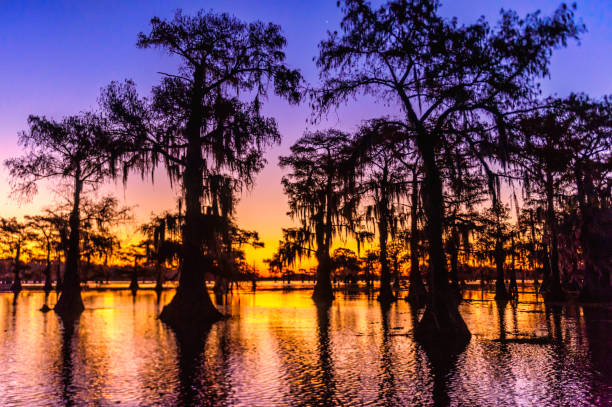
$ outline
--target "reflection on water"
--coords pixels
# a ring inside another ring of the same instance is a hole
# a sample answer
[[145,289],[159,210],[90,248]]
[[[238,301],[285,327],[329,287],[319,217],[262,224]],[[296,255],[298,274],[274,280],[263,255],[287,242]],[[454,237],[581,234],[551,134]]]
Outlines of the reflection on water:
[[562,306],[546,306],[532,293],[522,294],[518,303],[497,304],[489,292],[467,291],[460,308],[474,336],[465,351],[458,355],[430,355],[412,340],[412,328],[420,316],[403,301],[383,309],[373,296],[339,294],[332,307],[316,308],[310,299],[308,290],[285,291],[259,290],[254,294],[248,286],[218,305],[234,317],[216,324],[196,337],[179,338],[155,317],[174,293],[165,291],[160,298],[151,290],[133,295],[128,291],[85,292],[86,310],[77,321],[64,323],[55,314],[38,311],[46,301],[52,305],[56,300],[54,292],[46,300],[44,293],[24,291],[16,299],[10,293],[0,293],[0,405],[109,405],[119,403],[126,405],[433,405],[604,405],[612,403],[612,310],[611,306],[570,304]]

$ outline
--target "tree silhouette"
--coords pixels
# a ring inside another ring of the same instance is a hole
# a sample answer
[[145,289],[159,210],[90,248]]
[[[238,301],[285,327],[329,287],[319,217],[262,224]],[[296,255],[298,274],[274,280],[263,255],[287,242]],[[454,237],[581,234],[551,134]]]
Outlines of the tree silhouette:
[[507,246],[512,237],[510,225],[508,221],[509,217],[509,208],[498,201],[485,211],[480,218],[480,227],[478,231],[480,244],[486,257],[494,263],[496,272],[496,280],[495,299],[502,302],[507,301],[510,297],[505,282],[505,265],[508,255],[513,252]]
[[422,232],[419,228],[419,209],[421,201],[418,174],[418,165],[415,163],[412,169],[412,177],[410,197],[410,228],[406,237],[408,239],[410,255],[410,263],[409,290],[407,298],[415,307],[422,307],[425,303],[427,293],[422,279],[419,260],[420,244]]
[[153,215],[149,221],[140,226],[140,230],[145,236],[144,242],[148,261],[154,263],[154,267],[156,271],[156,283],[155,290],[160,293],[163,288],[163,270],[166,264],[180,259],[181,251],[181,247],[180,232],[182,223],[180,213],[167,213],[160,215]]
[[[81,256],[86,261],[81,276],[86,282],[91,277],[96,280],[103,280],[102,274],[105,273],[108,266],[108,260],[112,257],[115,252],[121,248],[120,240],[116,233],[115,226],[127,222],[131,220],[131,208],[120,206],[118,201],[113,195],[108,195],[95,200],[86,197],[82,200],[81,221],[81,240],[80,244],[81,250]],[[95,268],[102,269],[96,278]],[[102,263],[100,267],[95,267],[94,260],[99,264]],[[93,270],[94,275],[90,275]]]
[[[317,62],[324,82],[322,89],[315,93],[315,105],[321,113],[362,92],[390,102],[398,102],[403,114],[400,122],[415,138],[425,174],[423,186],[432,287],[428,306],[416,329],[416,336],[426,343],[443,342],[466,343],[471,335],[450,296],[445,254],[442,241],[444,213],[441,173],[436,158],[447,134],[453,134],[467,142],[477,143],[477,138],[490,138],[498,133],[500,141],[505,140],[505,118],[536,92],[535,79],[548,73],[548,63],[553,49],[566,44],[567,40],[576,37],[583,29],[574,23],[572,10],[563,5],[550,17],[542,17],[537,12],[521,19],[513,11],[502,11],[500,24],[494,29],[483,18],[468,26],[460,26],[456,20],[446,20],[438,14],[440,3],[434,0],[400,0],[390,1],[376,9],[363,0],[346,0],[342,7],[344,14],[340,33],[334,32],[319,44],[320,52]],[[498,132],[482,131],[494,127]]]
[[560,276],[558,234],[558,199],[563,187],[565,173],[570,162],[570,155],[566,144],[571,136],[571,118],[563,115],[558,106],[553,106],[522,116],[517,126],[522,137],[516,149],[516,162],[523,179],[523,186],[528,197],[531,193],[537,194],[545,211],[546,229],[546,249],[549,254],[548,267],[544,267],[544,278],[542,286],[547,298],[551,300],[564,300],[565,295],[561,287]]
[[370,125],[362,126],[354,143],[355,153],[358,157],[357,164],[359,171],[357,190],[369,197],[372,203],[365,206],[365,215],[364,219],[366,223],[374,223],[378,232],[379,254],[379,261],[381,269],[379,301],[388,303],[396,300],[391,287],[391,272],[388,259],[388,249],[387,244],[389,237],[393,238],[397,234],[400,208],[400,201],[406,194],[407,187],[406,178],[406,169],[396,157],[395,145],[399,144],[393,139],[398,135],[392,128],[385,132],[385,125],[381,126],[379,121],[375,121]]
[[53,251],[57,250],[59,242],[59,235],[55,226],[54,219],[50,216],[38,215],[24,217],[28,227],[32,231],[34,239],[39,249],[45,253],[45,263],[44,274],[45,278],[44,291],[48,294],[52,289],[52,282],[51,271],[52,259],[51,259]]
[[69,317],[80,314],[84,308],[81,296],[79,268],[80,255],[82,194],[88,190],[96,189],[103,181],[115,175],[116,156],[114,152],[115,140],[106,132],[100,118],[90,113],[67,117],[58,122],[44,117],[32,116],[28,118],[29,130],[19,134],[19,142],[27,152],[23,157],[8,159],[5,163],[9,170],[13,190],[26,198],[31,196],[37,192],[37,183],[42,180],[56,179],[70,184],[72,206],[68,223],[69,231],[67,242],[66,267],[64,275],[63,290],[54,310],[62,316]]
[[445,181],[444,188],[445,217],[446,237],[445,242],[450,264],[450,281],[454,294],[460,296],[459,275],[458,277],[460,253],[464,253],[464,258],[469,254],[470,234],[476,227],[478,216],[476,209],[485,199],[485,180],[480,167],[484,167],[486,174],[491,177],[489,184],[490,194],[493,200],[497,202],[499,195],[499,183],[495,183],[495,176],[490,169],[488,162],[478,150],[478,160],[474,160],[474,149],[468,144],[462,142],[461,138],[448,136],[443,146],[439,163]]
[[609,231],[606,227],[610,221],[610,191],[612,184],[610,177],[612,170],[612,100],[608,96],[597,102],[583,95],[571,95],[562,101],[564,114],[572,119],[571,136],[565,145],[570,159],[569,171],[574,171],[568,177],[575,186],[575,194],[578,205],[578,232],[584,272],[584,281],[581,298],[587,300],[612,299],[612,290],[610,283],[610,275],[612,271],[612,264],[610,256]]
[[314,253],[318,263],[313,298],[316,302],[324,303],[332,301],[334,297],[331,282],[331,267],[330,250],[334,237],[342,232],[347,233],[353,228],[359,195],[351,192],[354,188],[350,173],[345,170],[347,161],[350,156],[350,136],[337,130],[328,130],[304,134],[291,148],[291,155],[279,158],[280,168],[288,168],[291,172],[282,179],[284,190],[289,200],[289,215],[300,222],[300,228],[284,229],[285,240],[283,246],[284,262],[293,262],[296,257],[309,256]]
[[346,248],[336,248],[331,257],[332,268],[334,275],[339,277],[344,281],[345,285],[350,283],[350,287],[354,288],[357,283],[357,278],[360,270],[359,261],[356,254],[353,250]]
[[35,238],[35,234],[29,229],[27,223],[18,221],[16,218],[0,218],[0,241],[11,256],[12,260],[12,265],[14,276],[13,282],[10,288],[15,294],[19,293],[22,289],[21,272],[27,268],[27,264],[21,260],[30,252],[29,248],[31,241]]
[[[299,72],[286,68],[283,49],[286,43],[279,26],[258,21],[247,24],[229,15],[199,12],[191,18],[178,11],[172,20],[151,19],[151,33],[139,33],[137,45],[142,48],[159,47],[182,61],[176,74],[163,73],[162,83],[153,88],[152,100],[139,98],[132,82],[110,84],[100,100],[119,133],[133,146],[129,164],[141,170],[142,174],[153,173],[159,163],[164,163],[172,182],[179,182],[184,192],[185,214],[181,270],[178,290],[171,303],[165,307],[160,316],[162,320],[178,329],[209,323],[222,317],[211,302],[204,283],[204,271],[212,269],[214,255],[204,255],[203,251],[216,251],[210,245],[205,249],[207,237],[201,231],[214,231],[215,226],[228,227],[203,214],[203,205],[210,206],[211,215],[227,218],[231,213],[237,192],[252,185],[254,175],[264,166],[263,151],[266,146],[280,140],[275,120],[260,115],[261,99],[268,94],[269,83],[273,85],[273,92],[294,103],[300,100],[299,84],[301,80]],[[219,179],[231,180],[231,185],[217,183]],[[206,224],[207,220],[213,221],[217,224]],[[251,101],[243,102],[248,97],[252,97]]]

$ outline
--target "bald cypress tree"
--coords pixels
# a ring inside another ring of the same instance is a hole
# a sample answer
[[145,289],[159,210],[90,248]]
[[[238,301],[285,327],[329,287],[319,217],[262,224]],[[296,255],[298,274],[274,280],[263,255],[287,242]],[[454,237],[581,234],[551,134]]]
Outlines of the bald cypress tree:
[[[321,113],[364,93],[389,103],[397,103],[401,110],[400,120],[414,137],[424,170],[423,191],[429,257],[432,276],[429,302],[425,312],[415,331],[417,337],[428,343],[451,343],[459,345],[467,343],[470,333],[458,310],[449,288],[446,258],[442,239],[444,223],[443,181],[437,158],[448,134],[457,135],[464,142],[474,146],[484,138],[495,137],[495,143],[503,145],[506,136],[505,125],[508,117],[525,101],[537,94],[536,78],[548,74],[548,65],[552,51],[578,35],[583,29],[573,21],[573,10],[562,4],[550,18],[534,13],[522,18],[512,11],[501,11],[499,24],[493,29],[483,18],[470,25],[459,25],[456,19],[445,19],[439,14],[440,2],[435,0],[391,0],[376,8],[364,0],[345,0],[341,6],[344,13],[340,32],[331,32],[319,46],[320,52],[317,60],[323,85],[314,95],[316,105]],[[481,131],[493,128],[498,131]]]
[[28,120],[29,129],[19,134],[19,141],[26,153],[21,157],[9,159],[5,163],[9,170],[13,190],[24,198],[30,197],[37,192],[37,186],[40,181],[47,180],[65,183],[71,195],[71,208],[69,217],[66,256],[66,267],[64,275],[63,290],[54,310],[61,316],[71,318],[80,314],[84,308],[80,287],[79,263],[81,254],[81,215],[83,194],[100,186],[102,182],[115,175],[116,158],[115,141],[104,129],[105,127],[99,117],[89,112],[78,116],[69,116],[59,121],[31,115]]
[[351,153],[351,139],[348,134],[335,130],[307,133],[291,147],[291,155],[280,157],[280,166],[289,170],[289,174],[285,175],[282,180],[283,187],[289,201],[289,215],[300,223],[299,228],[285,229],[285,241],[281,249],[285,262],[291,262],[297,257],[310,256],[313,252],[317,261],[316,282],[312,298],[318,303],[330,303],[334,297],[331,282],[332,265],[330,255],[331,246],[335,237],[341,233],[350,231],[355,218],[359,195],[351,192],[353,187],[350,167],[347,174],[347,163]]
[[279,26],[258,21],[245,23],[229,15],[202,11],[192,16],[185,16],[179,10],[171,20],[151,19],[151,32],[138,34],[138,48],[158,48],[177,58],[180,63],[175,73],[163,73],[161,83],[153,88],[151,99],[139,97],[132,82],[113,83],[103,93],[101,101],[118,134],[132,147],[126,151],[127,167],[138,168],[143,175],[152,175],[160,164],[164,165],[171,180],[181,186],[185,204],[179,286],[173,299],[163,310],[159,318],[177,329],[183,330],[205,325],[222,317],[211,301],[205,286],[205,271],[215,272],[215,260],[223,234],[230,228],[229,222],[239,190],[253,184],[254,176],[264,165],[263,151],[268,145],[278,142],[280,137],[275,120],[262,115],[260,109],[262,101],[269,93],[275,93],[292,103],[300,101],[300,73],[287,67],[283,50],[286,42]]
[[407,181],[408,176],[406,167],[397,159],[396,140],[398,134],[392,126],[388,126],[384,121],[376,120],[361,128],[353,144],[353,155],[357,157],[356,164],[359,169],[359,176],[357,180],[359,193],[364,194],[369,201],[364,207],[365,213],[364,219],[367,223],[374,222],[378,234],[380,273],[380,292],[377,299],[383,303],[388,303],[396,300],[391,287],[391,270],[388,257],[388,239],[397,236],[400,218],[400,200],[406,197],[410,185]]

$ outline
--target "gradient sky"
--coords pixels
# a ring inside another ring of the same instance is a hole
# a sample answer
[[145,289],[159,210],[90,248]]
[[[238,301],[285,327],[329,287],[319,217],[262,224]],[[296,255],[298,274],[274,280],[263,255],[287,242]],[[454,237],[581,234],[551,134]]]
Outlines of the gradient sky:
[[[134,79],[144,95],[159,79],[158,71],[173,72],[177,62],[158,50],[139,50],[135,46],[137,32],[149,30],[151,16],[170,17],[178,7],[188,14],[200,9],[229,12],[246,21],[257,19],[281,24],[288,41],[287,56],[289,65],[301,69],[308,82],[317,83],[317,71],[312,58],[317,55],[317,45],[327,31],[337,29],[341,16],[335,0],[319,1],[129,1],[0,1],[0,160],[20,154],[16,134],[25,128],[28,114],[44,115],[55,118],[95,108],[100,89],[113,80]],[[543,82],[543,94],[565,95],[572,91],[584,92],[594,97],[612,93],[612,0],[578,0],[577,16],[586,24],[588,31],[578,43],[556,52],[552,59],[551,78]],[[295,108],[276,98],[270,98],[263,111],[277,119],[283,138],[283,143],[267,152],[268,165],[258,177],[255,189],[244,193],[237,211],[238,222],[243,228],[258,230],[267,247],[249,254],[249,259],[258,263],[275,249],[282,227],[293,224],[286,215],[287,207],[280,183],[282,172],[278,167],[278,156],[287,153],[290,145],[307,129],[314,128],[307,121],[312,116],[306,103]],[[150,213],[173,208],[177,195],[160,171],[154,184],[134,176],[125,188],[120,184],[110,184],[103,190],[113,192],[126,205],[134,207],[135,223],[145,221]],[[501,8],[517,10],[521,15],[539,9],[549,15],[560,3],[550,0],[495,1],[491,0],[443,1],[442,13],[448,17],[457,16],[461,22],[468,23],[483,15],[493,22]],[[394,109],[364,98],[333,113],[317,127],[337,127],[351,131],[363,120],[387,114]],[[16,202],[10,195],[6,171],[3,166],[0,170],[0,216],[19,216],[36,212],[54,201],[52,189],[42,186],[38,195],[29,203]],[[136,224],[124,228],[124,233],[132,232]]]

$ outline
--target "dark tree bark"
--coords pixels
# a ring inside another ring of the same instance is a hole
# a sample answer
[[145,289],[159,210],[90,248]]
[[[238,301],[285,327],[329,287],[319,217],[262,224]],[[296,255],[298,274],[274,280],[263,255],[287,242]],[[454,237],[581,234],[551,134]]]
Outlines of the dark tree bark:
[[530,208],[529,213],[529,221],[531,241],[531,260],[530,264],[532,269],[534,281],[534,286],[537,287],[539,283],[538,280],[538,274],[537,269],[538,267],[537,243],[535,232],[535,221],[533,212]]
[[496,273],[496,284],[495,299],[499,301],[508,301],[508,293],[506,289],[505,283],[505,279],[504,266],[506,255],[505,251],[503,247],[503,243],[501,235],[501,232],[498,227],[496,239],[494,257],[495,257]]
[[76,317],[82,313],[84,308],[81,292],[79,271],[80,251],[80,202],[83,185],[81,178],[80,170],[77,168],[74,179],[73,206],[70,216],[69,221],[70,232],[69,237],[65,271],[64,274],[62,292],[54,309],[57,314],[64,318],[72,318]]
[[546,177],[546,217],[550,246],[550,272],[549,279],[546,283],[544,295],[545,299],[552,301],[560,301],[565,300],[566,296],[561,287],[560,279],[559,260],[558,246],[557,223],[554,205],[554,194],[552,174],[547,170]]
[[56,284],[55,289],[58,294],[62,291],[63,287],[61,272],[61,263],[62,263],[60,258],[58,258],[58,262],[56,272]]
[[17,244],[16,253],[15,255],[13,268],[14,276],[13,282],[10,288],[13,293],[17,294],[22,290],[22,286],[20,274],[21,268],[20,258],[21,254],[21,244]]
[[[518,299],[518,289],[516,277],[515,258],[515,247],[514,234],[511,237],[511,263],[510,272],[509,295],[510,297],[516,300]],[[523,284],[524,286],[524,279]]]
[[379,231],[380,261],[381,268],[380,287],[380,291],[378,299],[381,303],[389,303],[396,300],[391,287],[391,275],[388,261],[387,240],[389,231],[387,222],[389,216],[387,212],[388,204],[387,200],[383,198],[380,203],[380,210],[378,226]]
[[427,293],[420,274],[418,246],[419,242],[418,233],[418,221],[417,216],[418,212],[419,192],[418,183],[416,177],[416,170],[413,173],[413,182],[411,196],[411,217],[410,254],[410,262],[409,291],[407,299],[412,303],[412,305],[418,308],[422,307],[425,303]]
[[136,264],[135,264],[132,271],[132,275],[130,284],[129,288],[134,294],[138,291],[139,287],[138,278],[138,269]]
[[429,243],[429,260],[431,271],[431,285],[425,313],[415,329],[415,338],[425,343],[432,344],[436,343],[441,344],[446,343],[453,347],[462,348],[469,342],[471,335],[468,328],[458,310],[457,303],[450,289],[442,240],[444,212],[441,177],[435,158],[435,152],[433,140],[425,134],[420,134],[417,140],[425,168],[424,193],[424,207],[427,218],[426,232]]
[[48,294],[53,289],[52,285],[51,274],[51,244],[49,240],[46,245],[46,251],[47,255],[46,262],[46,266],[44,272],[45,278],[44,291]]
[[325,216],[321,213],[317,214],[315,224],[315,236],[317,247],[316,253],[317,263],[317,270],[316,281],[312,297],[316,304],[321,305],[325,305],[334,300],[333,288],[331,282],[331,275],[332,265],[329,251],[333,232],[332,223],[332,215],[334,208],[332,208],[332,176],[333,172],[328,172],[326,185]]
[[324,248],[317,250],[316,254],[317,262],[318,262],[316,274],[316,281],[312,297],[315,303],[322,305],[332,302],[334,298],[333,290],[331,282],[331,260],[329,255],[329,251]]
[[580,236],[584,267],[584,281],[582,289],[580,293],[580,299],[584,301],[608,301],[612,300],[612,289],[611,285],[610,274],[608,269],[596,270],[592,260],[593,256],[591,252],[592,243],[595,238],[592,232],[592,228],[595,221],[593,214],[594,210],[588,201],[588,197],[594,196],[594,190],[592,180],[588,175],[584,175],[580,169],[576,167],[575,174],[579,207],[581,217]]
[[163,270],[161,265],[158,260],[156,264],[156,268],[157,274],[155,290],[156,292],[161,293],[162,290],[163,292]]
[[203,164],[202,147],[200,139],[200,128],[203,120],[202,101],[203,76],[202,67],[198,67],[193,74],[194,87],[191,104],[191,112],[187,127],[188,144],[185,169],[183,179],[183,185],[185,192],[186,212],[182,235],[182,245],[183,255],[178,289],[171,302],[165,306],[160,315],[160,319],[177,330],[186,330],[202,324],[206,325],[219,320],[223,317],[212,302],[205,284],[206,263],[202,251],[203,238],[201,229],[202,225],[202,212],[201,203],[204,182],[202,172]]

